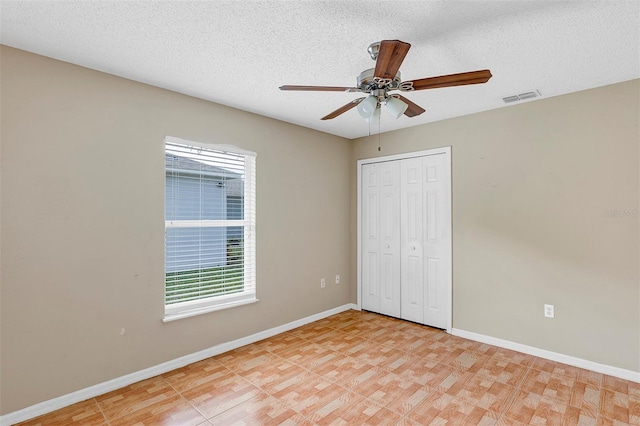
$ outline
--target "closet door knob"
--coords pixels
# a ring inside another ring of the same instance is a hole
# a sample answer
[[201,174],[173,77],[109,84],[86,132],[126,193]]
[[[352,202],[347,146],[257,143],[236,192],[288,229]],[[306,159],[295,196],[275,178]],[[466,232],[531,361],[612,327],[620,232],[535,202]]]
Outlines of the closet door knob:
[[386,244],[386,248],[389,249],[390,247],[390,245],[388,244]]
[[413,246],[412,245],[411,250],[415,250],[416,248],[417,247]]

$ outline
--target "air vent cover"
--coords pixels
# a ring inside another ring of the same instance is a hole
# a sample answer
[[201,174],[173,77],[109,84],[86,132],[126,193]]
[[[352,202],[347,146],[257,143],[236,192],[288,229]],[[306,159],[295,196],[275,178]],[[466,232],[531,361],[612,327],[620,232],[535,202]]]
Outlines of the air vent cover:
[[515,95],[508,96],[503,98],[504,103],[511,103],[523,100],[531,99],[536,97],[541,96],[539,91],[537,90],[535,91],[531,91]]

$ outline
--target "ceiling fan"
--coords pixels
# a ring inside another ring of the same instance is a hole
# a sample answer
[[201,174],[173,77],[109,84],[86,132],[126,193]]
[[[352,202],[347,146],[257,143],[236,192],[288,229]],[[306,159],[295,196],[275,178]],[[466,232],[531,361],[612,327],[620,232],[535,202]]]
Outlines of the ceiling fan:
[[372,59],[377,62],[375,68],[364,70],[357,78],[357,87],[282,85],[279,90],[292,91],[327,91],[368,93],[368,96],[355,99],[320,119],[327,120],[332,119],[357,106],[358,112],[369,122],[379,119],[381,107],[384,103],[397,119],[403,114],[409,117],[417,116],[425,112],[423,108],[399,94],[390,94],[389,92],[397,90],[404,92],[473,84],[479,84],[487,82],[492,76],[490,70],[481,70],[406,81],[402,81],[399,69],[411,46],[409,43],[397,40],[385,40],[380,42],[372,43],[367,50]]

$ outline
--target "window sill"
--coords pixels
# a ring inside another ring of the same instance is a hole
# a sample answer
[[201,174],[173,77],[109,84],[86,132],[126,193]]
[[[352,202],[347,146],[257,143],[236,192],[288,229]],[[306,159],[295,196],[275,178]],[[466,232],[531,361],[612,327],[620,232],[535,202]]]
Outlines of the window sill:
[[165,315],[162,320],[164,323],[169,322],[181,319],[203,314],[249,304],[255,303],[259,301],[259,299],[255,298],[253,299],[236,301],[193,309],[183,311],[179,313]]

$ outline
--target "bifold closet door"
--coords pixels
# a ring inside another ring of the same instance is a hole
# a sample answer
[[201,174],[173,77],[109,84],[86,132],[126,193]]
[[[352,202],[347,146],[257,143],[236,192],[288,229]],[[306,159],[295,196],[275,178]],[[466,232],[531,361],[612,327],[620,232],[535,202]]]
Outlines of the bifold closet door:
[[444,153],[403,160],[401,164],[401,205],[400,209],[401,233],[401,318],[439,328],[446,328],[449,314],[449,300],[447,296],[448,250],[449,227],[445,226],[447,210],[445,204],[448,199],[446,192],[448,177]]
[[423,194],[423,157],[401,160],[401,202],[399,207],[401,224],[401,318],[420,323],[424,323],[424,272],[423,249],[423,227],[424,217]]
[[400,161],[394,161],[362,165],[362,213],[362,308],[390,316],[401,317],[400,280]]

